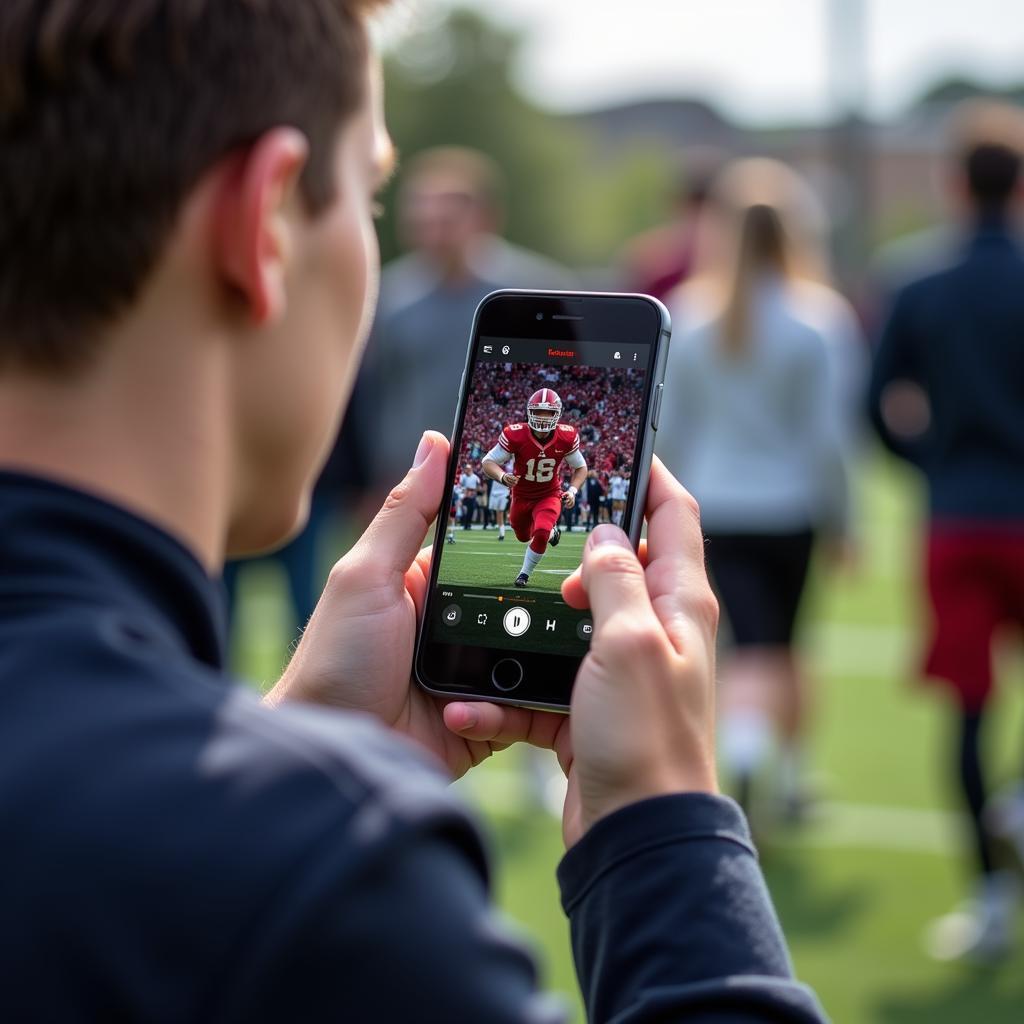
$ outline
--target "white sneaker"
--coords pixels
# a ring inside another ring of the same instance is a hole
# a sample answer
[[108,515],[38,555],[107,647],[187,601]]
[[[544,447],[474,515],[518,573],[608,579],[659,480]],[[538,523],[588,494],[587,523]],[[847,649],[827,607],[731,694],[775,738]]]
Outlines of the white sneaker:
[[1015,916],[1020,896],[1020,889],[1016,878],[1008,872],[996,872],[981,881],[975,898],[963,904],[951,913],[939,918],[928,926],[925,936],[925,949],[935,960],[946,961],[967,959],[979,962],[992,962],[1005,956],[1012,946]]

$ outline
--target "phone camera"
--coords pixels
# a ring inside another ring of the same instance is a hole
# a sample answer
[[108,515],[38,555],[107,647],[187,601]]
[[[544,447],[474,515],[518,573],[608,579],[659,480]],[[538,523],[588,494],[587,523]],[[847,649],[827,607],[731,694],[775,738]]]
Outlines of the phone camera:
[[540,312],[539,312],[537,313],[536,314],[536,320],[540,321],[544,319],[544,314]]

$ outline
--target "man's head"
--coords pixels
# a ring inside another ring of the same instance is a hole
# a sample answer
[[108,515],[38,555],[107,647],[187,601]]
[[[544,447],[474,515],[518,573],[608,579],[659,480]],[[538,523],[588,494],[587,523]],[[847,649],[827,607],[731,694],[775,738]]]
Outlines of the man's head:
[[527,404],[527,418],[528,426],[536,433],[542,435],[550,434],[555,428],[561,416],[562,410],[562,402],[557,393],[548,388],[543,388],[533,393]]
[[403,176],[399,202],[400,230],[403,243],[445,271],[465,269],[473,246],[482,235],[500,230],[502,210],[503,184],[499,169],[489,158],[473,150],[456,147],[441,147],[422,152],[411,161]]
[[52,379],[72,391],[130,364],[143,390],[148,366],[172,389],[186,360],[203,371],[194,382],[196,422],[166,423],[167,434],[211,429],[204,402],[220,402],[222,467],[229,480],[229,547],[257,549],[281,540],[302,519],[305,496],[329,445],[355,370],[376,275],[376,242],[370,218],[371,200],[390,157],[364,19],[379,0],[26,0],[0,7],[0,381]]
[[951,137],[951,161],[954,167],[959,192],[972,208],[984,214],[1000,215],[1005,213],[1019,194],[1021,163],[1024,152],[1024,116],[1017,107],[990,100],[968,102],[959,106],[953,114]]

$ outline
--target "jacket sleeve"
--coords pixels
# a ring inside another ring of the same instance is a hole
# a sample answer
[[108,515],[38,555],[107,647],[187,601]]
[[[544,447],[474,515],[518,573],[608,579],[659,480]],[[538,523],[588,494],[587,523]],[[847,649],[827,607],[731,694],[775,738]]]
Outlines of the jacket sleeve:
[[839,464],[832,489],[826,493],[825,521],[840,535],[851,536],[856,533],[855,487],[856,467],[865,434],[864,400],[867,384],[869,348],[853,310],[837,297],[825,334],[827,366],[827,394],[830,407],[828,427],[837,449]]
[[566,856],[559,868],[563,905],[570,919],[575,961],[590,1021],[634,1024],[675,1021],[751,1024],[756,1021],[819,1024],[826,1019],[812,991],[795,982],[785,943],[739,808],[729,800],[700,794],[683,794],[648,800],[623,809],[598,822]]
[[[330,854],[300,872],[284,898],[278,900],[271,920],[260,923],[264,935],[243,969],[233,977],[227,1007],[215,1019],[236,1022],[351,1022],[439,1024],[565,1024],[568,1016],[563,1000],[540,994],[534,958],[503,924],[490,904],[481,862],[460,836],[405,831],[354,874]],[[335,849],[343,851],[351,842],[339,834]]]
[[884,446],[897,456],[918,465],[923,462],[926,445],[921,437],[907,437],[892,432],[883,413],[883,400],[890,385],[897,382],[923,384],[917,353],[917,345],[910,300],[904,290],[897,297],[883,329],[874,356],[868,392],[868,415],[874,429]]

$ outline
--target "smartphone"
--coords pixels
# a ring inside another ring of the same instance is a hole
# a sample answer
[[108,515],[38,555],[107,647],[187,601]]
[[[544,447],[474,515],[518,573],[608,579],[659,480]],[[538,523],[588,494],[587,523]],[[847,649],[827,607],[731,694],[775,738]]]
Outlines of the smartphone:
[[561,583],[579,566],[588,529],[597,522],[618,522],[637,546],[640,539],[649,473],[661,404],[670,333],[669,313],[659,301],[644,295],[501,290],[484,297],[476,312],[458,398],[445,496],[438,514],[429,584],[418,636],[414,673],[420,685],[435,695],[567,710],[575,677],[589,646],[594,625],[587,611],[574,610],[561,599]]

